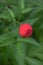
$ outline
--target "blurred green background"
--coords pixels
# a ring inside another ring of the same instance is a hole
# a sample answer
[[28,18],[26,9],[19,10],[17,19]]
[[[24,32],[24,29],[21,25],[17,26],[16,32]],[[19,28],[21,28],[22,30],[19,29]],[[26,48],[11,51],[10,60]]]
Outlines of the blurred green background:
[[[0,0],[0,65],[43,65],[43,0]],[[18,32],[19,27],[21,23],[30,23],[28,24],[32,25],[33,29],[33,35],[31,37],[25,38],[20,37],[20,36]]]

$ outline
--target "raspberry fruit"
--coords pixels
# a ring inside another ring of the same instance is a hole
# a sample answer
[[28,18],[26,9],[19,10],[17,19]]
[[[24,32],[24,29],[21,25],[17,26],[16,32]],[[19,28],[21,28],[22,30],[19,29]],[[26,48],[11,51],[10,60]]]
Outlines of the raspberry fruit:
[[27,23],[23,24],[21,24],[19,29],[19,33],[21,37],[30,37],[32,34],[33,30],[31,25]]

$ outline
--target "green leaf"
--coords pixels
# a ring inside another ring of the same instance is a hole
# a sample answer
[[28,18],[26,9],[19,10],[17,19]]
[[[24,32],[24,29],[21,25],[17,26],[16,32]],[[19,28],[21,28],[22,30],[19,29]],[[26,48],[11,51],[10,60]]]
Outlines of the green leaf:
[[21,11],[22,14],[26,14],[32,11],[33,8],[26,8]]
[[7,9],[9,12],[12,18],[14,18],[14,14],[12,10],[8,8]]
[[39,6],[42,7],[43,7],[43,0],[28,0],[28,2]]
[[32,25],[32,26],[36,23],[39,18],[35,18],[37,19],[31,19],[28,23]]
[[15,45],[11,44],[10,45],[6,47],[7,54],[9,58],[11,61],[10,63],[13,65],[18,65],[15,58],[15,52],[17,51],[14,51],[14,46]]
[[14,47],[15,52],[14,50],[15,53],[15,57],[17,61],[18,65],[25,65],[25,55],[26,49],[26,45],[20,42],[17,42],[17,43]]
[[35,56],[41,60],[43,61],[43,53],[36,53]]
[[20,10],[21,8],[21,10],[25,8],[25,0],[19,0],[19,5],[18,3]]
[[13,23],[8,27],[8,28],[10,32],[9,33],[11,36],[12,34],[12,37],[18,36],[18,28],[19,26],[15,23],[17,22]]
[[43,29],[43,22],[42,24],[39,28],[39,30]]
[[14,43],[14,39],[8,34],[4,34],[0,36],[0,47],[6,46],[10,44]]
[[40,44],[34,39],[30,37],[28,38],[19,38],[18,37],[17,42],[23,42],[35,45],[40,46]]
[[22,0],[21,1],[21,9],[24,9],[25,7],[25,3],[24,2],[26,1]]
[[[37,17],[38,14],[39,15],[40,15],[39,12],[41,12],[43,9],[43,8],[39,7],[38,7],[34,9],[31,14],[32,18]],[[41,16],[38,16],[39,18]]]
[[37,21],[39,18],[36,18],[32,19],[27,19],[24,21],[22,22],[25,22],[26,24],[26,22],[33,26]]
[[8,4],[12,5],[16,5],[17,7],[18,1],[19,0],[6,0],[7,4],[10,5]]
[[0,14],[0,19],[9,19],[10,17],[3,14]]
[[43,65],[43,62],[40,61],[35,59],[26,57],[26,61],[28,64],[29,65]]
[[7,54],[2,52],[1,54],[0,52],[0,64],[3,65],[8,65],[8,59]]

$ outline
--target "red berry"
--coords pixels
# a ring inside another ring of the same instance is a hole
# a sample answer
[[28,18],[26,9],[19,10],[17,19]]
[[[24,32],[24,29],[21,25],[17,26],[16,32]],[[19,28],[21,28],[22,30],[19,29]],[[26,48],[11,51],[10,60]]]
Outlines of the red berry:
[[31,25],[27,23],[23,24],[21,24],[19,29],[19,33],[21,37],[28,37],[32,35],[32,32],[33,30]]

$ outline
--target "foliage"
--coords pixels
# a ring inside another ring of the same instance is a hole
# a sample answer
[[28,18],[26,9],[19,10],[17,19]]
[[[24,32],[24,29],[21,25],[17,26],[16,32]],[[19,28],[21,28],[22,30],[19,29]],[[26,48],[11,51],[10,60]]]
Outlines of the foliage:
[[[43,0],[0,0],[0,65],[43,65]],[[28,23],[32,25],[33,29],[33,35],[31,37],[27,38],[21,38],[19,35],[18,30],[21,23]]]

